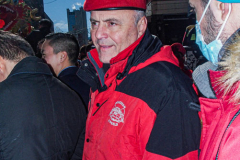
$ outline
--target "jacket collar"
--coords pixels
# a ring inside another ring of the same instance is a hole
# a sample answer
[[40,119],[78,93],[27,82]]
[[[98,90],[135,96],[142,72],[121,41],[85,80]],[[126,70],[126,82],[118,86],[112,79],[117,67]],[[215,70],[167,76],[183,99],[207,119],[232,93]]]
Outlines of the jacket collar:
[[33,56],[30,56],[25,58],[18,63],[16,65],[11,72],[7,79],[15,75],[20,74],[27,74],[25,73],[32,74],[43,74],[52,75],[52,74],[48,66],[43,60]]
[[[219,71],[215,71],[209,70],[209,76],[212,88],[214,91],[217,99],[219,99],[223,102],[220,102],[224,105],[222,105],[222,109],[226,111],[226,110],[230,110],[233,108],[240,108],[239,103],[239,93],[238,88],[239,90],[239,85],[240,83],[238,82],[231,86],[230,85],[230,90],[226,90],[227,88],[226,84],[222,83],[221,84],[221,79],[225,76],[227,72],[225,70]],[[227,91],[229,92],[226,92]]]
[[[108,72],[111,71],[112,74],[119,72],[118,76],[118,79],[121,79],[127,75],[132,67],[136,66],[141,63],[145,62],[147,60],[155,54],[160,51],[160,49],[163,45],[159,39],[155,36],[151,35],[147,28],[147,30],[144,35],[141,37],[134,43],[128,47],[128,48],[121,52],[115,57],[110,60],[111,64],[111,66]],[[83,61],[83,64],[78,71],[77,74],[82,80],[90,85],[93,92],[97,89],[100,91],[105,88],[104,77],[105,73],[103,72],[102,65],[98,57],[98,54],[96,48],[88,53],[88,59],[87,61]]]
[[234,32],[227,40],[224,44],[220,51],[219,52],[219,58],[221,62],[222,60],[222,58],[229,55],[225,55],[229,52],[226,52],[227,47],[236,41],[236,39],[239,39],[240,33],[240,28]]
[[227,72],[225,71],[218,71],[210,70],[208,71],[209,75],[209,78],[211,86],[214,92],[217,99],[223,98],[224,94],[223,89],[222,90],[223,86],[219,83],[219,79]]
[[110,64],[113,64],[118,62],[130,56],[131,55],[132,55],[133,50],[138,46],[144,35],[141,36],[141,37],[127,48],[121,52],[115,57],[114,57],[110,60]]
[[240,101],[240,90],[239,86],[240,80],[240,73],[239,75],[240,67],[239,51],[240,45],[240,29],[238,29],[226,42],[223,47],[224,55],[222,59],[219,63],[219,70],[223,70],[216,73],[215,72],[211,72],[210,76],[212,77],[211,81],[214,86],[217,86],[216,94],[220,97],[223,96],[227,98],[230,98],[230,100],[236,102],[234,103],[239,103]]
[[[91,52],[87,54],[89,60],[94,67],[98,75],[100,83],[103,88],[104,85],[104,77],[105,73],[103,68],[103,64],[99,59],[98,53],[96,49],[94,49],[90,51]],[[110,66],[115,65],[113,66],[117,66],[115,64],[116,64],[127,58],[131,55],[133,51],[140,42],[142,40],[143,36],[141,36],[141,37],[127,48],[121,52],[115,57],[113,57],[110,61]],[[120,65],[119,65],[118,66],[122,66]]]
[[121,79],[127,75],[132,67],[136,66],[141,63],[145,62],[147,60],[155,54],[160,51],[160,49],[163,45],[161,41],[156,36],[152,35],[151,34],[148,29],[147,29],[142,40],[140,41],[139,45],[136,46],[132,53],[129,57],[127,61],[127,63],[124,70],[119,77],[119,79]]
[[74,66],[70,66],[65,68],[58,74],[58,77],[62,77],[68,75],[76,74],[76,73],[78,69],[78,67]]

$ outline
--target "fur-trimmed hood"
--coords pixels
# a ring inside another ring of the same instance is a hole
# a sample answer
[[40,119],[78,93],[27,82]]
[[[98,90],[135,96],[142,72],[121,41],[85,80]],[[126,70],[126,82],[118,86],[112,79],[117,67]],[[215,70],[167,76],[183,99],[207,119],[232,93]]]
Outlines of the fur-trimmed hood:
[[240,103],[240,85],[239,87],[240,81],[240,29],[238,29],[226,42],[224,45],[223,49],[222,49],[220,54],[224,52],[222,60],[219,63],[219,68],[222,70],[226,71],[224,75],[219,79],[219,83],[220,83],[225,94],[230,94],[228,93],[234,92],[232,95],[231,100],[232,100],[236,103]]

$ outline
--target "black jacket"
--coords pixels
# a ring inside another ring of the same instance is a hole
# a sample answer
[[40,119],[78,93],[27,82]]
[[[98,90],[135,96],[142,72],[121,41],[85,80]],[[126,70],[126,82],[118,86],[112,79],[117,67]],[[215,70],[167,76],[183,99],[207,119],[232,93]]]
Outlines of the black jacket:
[[18,63],[14,68],[6,80],[0,83],[0,160],[66,160],[71,159],[77,146],[79,146],[80,150],[77,149],[75,153],[81,157],[81,146],[77,144],[81,133],[83,132],[85,125],[86,114],[82,103],[78,96],[64,84],[57,79],[53,77],[49,68],[42,60],[36,57],[27,57]]
[[70,67],[65,69],[58,75],[58,77],[59,79],[68,86],[76,92],[82,99],[87,109],[87,107],[89,99],[90,86],[79,78],[76,74],[78,70],[78,67]]

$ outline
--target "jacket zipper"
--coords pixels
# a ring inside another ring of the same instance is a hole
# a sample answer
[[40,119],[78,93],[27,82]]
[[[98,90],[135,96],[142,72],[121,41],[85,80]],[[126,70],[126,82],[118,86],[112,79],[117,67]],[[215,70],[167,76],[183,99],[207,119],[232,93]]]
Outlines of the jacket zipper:
[[93,114],[92,116],[94,116],[102,106],[104,103],[108,101],[108,98],[107,100],[103,102],[103,103],[99,105],[97,109]]
[[220,146],[222,142],[222,140],[227,130],[230,126],[240,113],[240,109],[234,116],[230,122],[229,123],[222,137],[219,145],[218,150],[216,157],[216,159],[214,160],[218,160],[219,153],[220,149]]

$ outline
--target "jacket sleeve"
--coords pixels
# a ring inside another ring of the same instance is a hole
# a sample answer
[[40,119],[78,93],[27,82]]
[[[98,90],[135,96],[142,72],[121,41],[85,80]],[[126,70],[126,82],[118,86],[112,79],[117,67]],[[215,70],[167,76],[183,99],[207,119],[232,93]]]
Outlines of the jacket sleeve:
[[76,147],[72,157],[71,156],[71,160],[82,160],[83,152],[84,142],[85,138],[85,134],[86,120],[87,115],[83,104],[82,102],[80,109],[81,107],[81,116],[79,116],[80,125],[79,126],[80,132],[77,144],[76,143]]
[[[171,91],[162,96],[161,97],[159,103],[160,107],[152,109],[156,112],[156,118],[148,140],[143,157],[144,160],[168,160],[172,159],[179,160],[193,160],[198,159],[198,151],[200,139],[201,129],[200,121],[198,115],[197,111],[191,110],[188,106],[189,102],[193,102],[192,97],[186,93],[184,93],[177,91]],[[148,125],[148,120],[145,125]]]
[[85,137],[85,128],[81,133],[79,137],[77,145],[74,153],[71,159],[72,160],[82,160],[83,152],[84,143]]
[[[220,145],[220,148],[218,154],[218,159],[219,159],[228,160],[226,159],[235,160],[240,159],[240,155],[238,151],[239,151],[240,145],[239,140],[240,142],[240,135],[239,137],[240,127],[239,129],[240,116],[238,115],[234,115],[237,116],[236,118],[229,127],[226,131],[224,137],[223,135],[222,141]],[[224,129],[225,131],[225,128]]]

